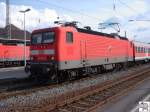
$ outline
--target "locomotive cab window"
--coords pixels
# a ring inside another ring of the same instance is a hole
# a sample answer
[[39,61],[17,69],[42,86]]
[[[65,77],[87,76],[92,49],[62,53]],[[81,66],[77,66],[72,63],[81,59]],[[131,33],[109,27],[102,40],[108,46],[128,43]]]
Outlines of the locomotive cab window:
[[32,36],[32,41],[31,39],[32,43],[33,44],[40,44],[42,41],[42,34],[35,34],[33,35]]
[[45,33],[41,32],[43,33],[33,34],[31,38],[32,44],[40,44],[53,43],[55,38],[55,33],[53,32],[43,32]]
[[41,43],[53,43],[54,41],[54,32],[45,32],[47,33],[43,33],[43,42]]
[[71,32],[67,32],[66,35],[66,42],[69,43],[73,43],[73,33]]

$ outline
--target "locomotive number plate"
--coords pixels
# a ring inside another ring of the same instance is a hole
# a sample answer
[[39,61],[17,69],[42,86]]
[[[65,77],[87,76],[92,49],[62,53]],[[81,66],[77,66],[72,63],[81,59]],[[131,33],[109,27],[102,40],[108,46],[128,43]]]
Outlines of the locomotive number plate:
[[46,59],[48,58],[41,56],[37,58],[37,60],[42,61],[48,60]]

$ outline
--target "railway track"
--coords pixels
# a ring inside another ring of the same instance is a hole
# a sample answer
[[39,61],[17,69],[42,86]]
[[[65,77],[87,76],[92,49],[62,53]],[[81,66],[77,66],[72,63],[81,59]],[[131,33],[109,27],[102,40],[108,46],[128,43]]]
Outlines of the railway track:
[[[102,83],[98,83],[98,85],[95,84],[95,82],[90,82],[91,84],[91,86],[87,86],[82,89],[72,90],[71,92],[72,86],[69,86],[63,89],[68,89],[68,91],[67,92],[63,90],[62,90],[61,86],[72,85],[74,84],[72,83],[71,85],[69,82],[58,85],[49,85],[41,87],[34,88],[25,90],[2,93],[0,95],[0,106],[6,102],[7,105],[4,108],[5,111],[4,111],[0,109],[1,112],[9,112],[11,109],[11,112],[17,112],[15,111],[22,112],[42,112],[57,111],[64,112],[65,110],[68,111],[70,111],[66,109],[66,106],[69,110],[68,106],[73,104],[74,106],[74,102],[79,101],[83,98],[85,98],[90,95],[90,96],[97,93],[98,92],[103,91],[102,89],[110,88],[113,84],[115,82],[119,82],[117,81],[122,79],[121,78],[129,76],[136,76],[133,74],[138,73],[141,71],[145,71],[144,72],[149,69],[149,65],[145,65],[145,66],[138,69],[137,70],[138,67],[133,68],[135,69],[131,69],[132,72],[127,75],[127,74],[117,78],[116,76],[114,79],[115,80],[110,80],[110,79]],[[92,80],[92,77],[89,77],[87,78],[75,81],[73,82],[75,83],[79,83],[84,81],[87,80]],[[49,93],[50,91],[54,89],[54,88],[59,92],[61,93],[59,94],[54,92],[54,96]],[[83,86],[82,83],[81,84],[81,85],[78,84],[77,86]],[[96,93],[87,94],[91,92],[91,91]],[[44,98],[44,95],[48,96],[46,97],[48,98]],[[12,99],[12,103],[9,104],[8,101],[9,103]],[[97,76],[93,76],[93,77],[98,78]],[[28,104],[24,104],[26,101],[27,103]],[[41,95],[41,97],[39,93],[43,94]],[[76,107],[78,108],[79,106],[77,105]],[[100,90],[98,89],[99,87],[100,89]],[[23,105],[22,102],[22,100],[23,101]],[[43,106],[44,108],[44,109],[42,108]],[[15,101],[18,100],[20,101]],[[75,112],[77,111],[72,111]]]
[[[55,87],[55,88],[69,84],[71,82],[65,82],[61,84],[57,85],[53,84],[49,84],[39,85],[32,80],[27,78],[23,79],[16,80],[18,79],[10,80],[6,80],[0,81],[0,100],[6,98],[13,97],[11,96],[23,95],[32,93],[37,91],[41,91],[47,89],[51,89]],[[92,76],[94,77],[89,77],[83,78],[79,80],[72,81],[72,83],[76,83],[86,80],[90,80],[91,78],[100,77],[98,76]],[[136,66],[135,68],[131,68],[132,72],[135,71],[135,72],[137,71]],[[148,68],[143,68],[140,70],[146,69]],[[106,75],[108,74],[104,74],[102,75]]]
[[130,90],[147,79],[148,78],[150,78],[150,70],[146,70],[146,71],[141,72],[134,75],[130,75],[122,78],[119,79],[121,80],[108,81],[108,82],[101,85],[92,86],[79,91],[74,92],[73,94],[69,93],[63,96],[62,94],[62,96],[55,99],[56,100],[55,104],[47,106],[40,110],[40,111],[45,112],[93,112],[98,108],[111,101],[122,96]]

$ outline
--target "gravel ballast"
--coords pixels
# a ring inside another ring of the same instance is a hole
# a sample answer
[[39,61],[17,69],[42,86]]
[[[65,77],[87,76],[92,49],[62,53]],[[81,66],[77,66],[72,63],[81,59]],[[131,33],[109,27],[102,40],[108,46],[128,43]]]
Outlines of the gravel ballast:
[[[112,80],[116,78],[118,78],[122,76],[128,75],[129,74],[134,72],[132,71],[136,71],[138,67],[134,68],[132,68],[129,70],[117,72],[111,73],[107,73],[99,75],[95,77],[90,78],[86,80],[82,80],[75,82],[67,84],[61,85],[63,86],[55,87],[50,89],[46,89],[41,91],[40,90],[29,94],[23,95],[14,96],[0,100],[0,112],[24,112],[22,111],[27,112],[34,111],[31,109],[36,109],[34,110],[40,109],[40,106],[42,106],[43,102],[47,101],[47,100],[67,92],[80,90],[84,88],[104,82],[108,80]],[[150,65],[145,65],[144,68],[148,67]]]

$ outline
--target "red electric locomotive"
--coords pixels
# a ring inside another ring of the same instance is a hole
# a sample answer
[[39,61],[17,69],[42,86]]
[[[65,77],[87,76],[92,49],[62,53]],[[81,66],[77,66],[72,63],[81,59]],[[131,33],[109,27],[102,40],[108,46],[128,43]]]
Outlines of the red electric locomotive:
[[[1,37],[0,42],[0,50],[1,48],[0,55],[0,65],[1,67],[14,66],[19,65],[19,66],[24,64],[24,42],[23,40],[13,39],[2,39]],[[27,40],[26,53],[26,59],[29,60],[30,58],[29,51],[30,53],[29,49],[30,50],[29,46],[30,42],[28,41]]]
[[74,22],[70,23],[69,22],[57,27],[49,28],[36,30],[32,32],[31,43],[31,67],[30,65],[31,76],[33,76],[39,79],[48,79],[53,80],[62,81],[66,79],[73,79],[77,77],[79,77],[86,74],[97,73],[98,73],[106,69],[110,69],[117,68],[121,67],[128,62],[130,62],[134,61],[134,49],[133,51],[134,46],[132,42],[128,41],[128,39],[124,37],[119,36],[110,34],[107,34],[91,30],[89,27],[83,28],[77,28],[75,23]]

